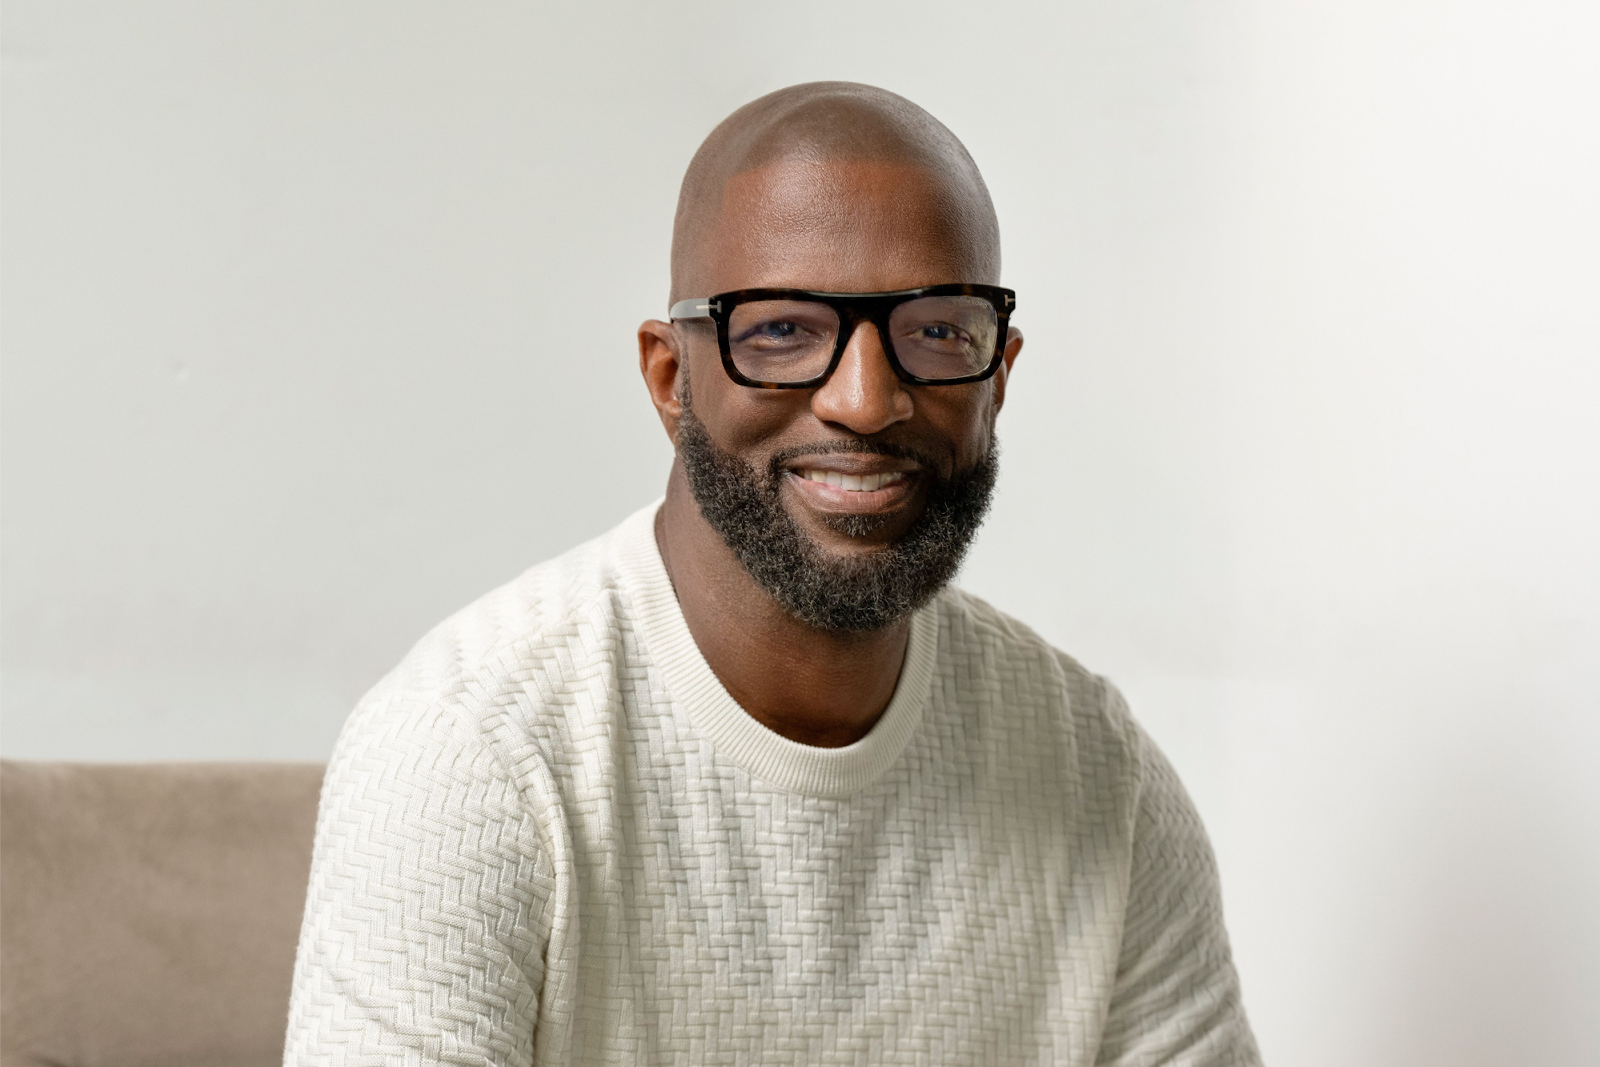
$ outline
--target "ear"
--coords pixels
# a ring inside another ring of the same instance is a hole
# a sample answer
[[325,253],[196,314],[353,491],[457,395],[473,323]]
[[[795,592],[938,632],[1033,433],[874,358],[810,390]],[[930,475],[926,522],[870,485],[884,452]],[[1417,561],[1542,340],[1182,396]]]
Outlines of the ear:
[[1020,330],[1015,327],[1009,327],[1001,364],[992,379],[993,410],[997,414],[1003,404],[1008,378],[1013,365],[1023,346],[1023,336]]
[[670,323],[657,320],[648,320],[639,327],[640,369],[652,402],[671,441],[676,447],[678,423],[682,413],[679,397],[679,388],[682,366],[681,337]]

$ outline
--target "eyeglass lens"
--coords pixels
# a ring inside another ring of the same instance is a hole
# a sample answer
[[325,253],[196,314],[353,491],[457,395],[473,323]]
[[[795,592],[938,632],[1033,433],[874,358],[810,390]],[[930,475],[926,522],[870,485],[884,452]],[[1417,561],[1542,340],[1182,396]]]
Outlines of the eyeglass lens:
[[[806,381],[825,373],[837,345],[841,325],[838,313],[825,303],[791,299],[744,302],[733,308],[729,318],[729,355],[739,372],[753,381],[784,383]],[[982,372],[992,361],[999,321],[993,304],[980,296],[950,295],[920,297],[897,305],[890,313],[888,342],[903,368],[913,376],[934,380],[960,378]]]

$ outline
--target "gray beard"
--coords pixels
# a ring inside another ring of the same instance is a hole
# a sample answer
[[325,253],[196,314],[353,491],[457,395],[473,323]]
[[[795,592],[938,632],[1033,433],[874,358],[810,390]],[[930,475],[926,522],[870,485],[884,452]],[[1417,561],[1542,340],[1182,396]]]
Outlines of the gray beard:
[[[927,496],[924,512],[902,538],[884,548],[858,556],[840,556],[821,547],[796,524],[782,504],[783,463],[798,455],[819,453],[813,446],[775,453],[766,471],[757,471],[716,445],[691,409],[687,388],[683,390],[677,447],[692,495],[705,519],[715,529],[755,581],[794,618],[821,631],[848,633],[874,632],[889,627],[922,607],[954,577],[990,505],[998,470],[998,444],[992,430],[986,454],[970,468],[946,478],[935,475],[929,459],[901,446],[857,440],[835,442],[822,451],[881,454],[915,460],[923,466]],[[829,527],[851,536],[865,536],[884,523],[883,517],[846,515],[827,518]]]

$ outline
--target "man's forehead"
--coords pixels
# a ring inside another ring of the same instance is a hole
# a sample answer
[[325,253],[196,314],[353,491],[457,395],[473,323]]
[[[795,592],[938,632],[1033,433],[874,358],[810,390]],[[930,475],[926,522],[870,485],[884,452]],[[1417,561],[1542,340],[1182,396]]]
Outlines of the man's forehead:
[[773,225],[849,220],[858,223],[874,218],[892,218],[931,213],[955,214],[962,192],[934,173],[910,163],[877,159],[821,159],[802,156],[743,170],[731,176],[722,189],[717,224],[727,220],[746,226],[764,219]]
[[865,244],[903,244],[909,236],[940,248],[926,247],[918,256],[971,261],[956,280],[998,282],[1000,255],[998,226],[990,198],[974,162],[954,134],[931,115],[904,98],[870,86],[845,83],[815,83],[782,89],[743,106],[716,127],[697,151],[684,177],[674,224],[671,300],[706,294],[713,265],[719,278],[730,275],[729,260],[742,249],[773,258],[775,243],[815,243],[828,236],[846,260]]
[[[987,281],[972,274],[985,271],[985,258],[972,239],[972,216],[979,208],[962,202],[964,190],[937,173],[908,162],[856,158],[834,159],[798,156],[737,172],[724,184],[718,210],[698,245],[693,271],[714,289],[777,285],[855,290],[911,287],[945,281]],[[888,279],[904,279],[904,285],[889,284]]]

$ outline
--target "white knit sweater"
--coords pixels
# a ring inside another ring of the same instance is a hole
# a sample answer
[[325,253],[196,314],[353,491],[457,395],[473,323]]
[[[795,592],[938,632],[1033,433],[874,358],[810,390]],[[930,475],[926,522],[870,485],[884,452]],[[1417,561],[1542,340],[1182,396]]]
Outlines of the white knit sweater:
[[604,537],[534,569],[442,624],[361,702],[345,728],[326,778],[292,996],[286,1064],[320,1064],[1256,1064],[1229,954],[1210,849],[1183,788],[1112,689],[1023,626],[973,597],[949,590],[914,617],[905,665],[889,708],[865,739],[839,750],[805,747],[771,732],[740,709],[716,679],[688,632],[653,539],[653,505]]

